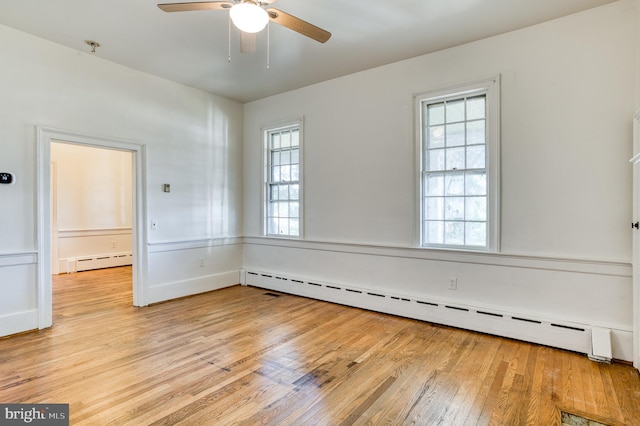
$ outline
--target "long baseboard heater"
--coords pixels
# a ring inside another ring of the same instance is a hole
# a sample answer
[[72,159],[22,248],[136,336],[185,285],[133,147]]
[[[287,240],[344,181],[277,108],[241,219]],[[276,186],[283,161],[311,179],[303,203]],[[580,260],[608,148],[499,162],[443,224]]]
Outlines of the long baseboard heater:
[[119,254],[106,255],[82,257],[74,259],[67,259],[67,273],[76,272],[120,266],[131,265],[132,263],[132,253],[121,253]]
[[592,342],[592,328],[587,325],[543,319],[513,312],[478,307],[462,304],[386,293],[382,291],[314,281],[266,272],[245,270],[244,283],[248,285],[316,299],[425,321],[540,344],[587,354],[591,359],[604,360],[611,357],[611,346],[607,328],[597,331]]

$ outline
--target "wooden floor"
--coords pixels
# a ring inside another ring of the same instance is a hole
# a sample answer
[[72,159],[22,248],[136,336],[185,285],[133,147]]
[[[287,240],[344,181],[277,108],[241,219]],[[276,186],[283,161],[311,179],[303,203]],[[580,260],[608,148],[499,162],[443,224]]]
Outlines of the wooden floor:
[[133,308],[129,267],[56,276],[54,280],[54,328],[0,340],[0,403],[69,403],[72,425],[225,425],[230,424],[303,425],[400,424],[433,425],[560,425],[560,409],[581,414],[610,425],[640,425],[640,375],[630,365],[591,363],[584,355],[283,294],[239,286],[143,308]]

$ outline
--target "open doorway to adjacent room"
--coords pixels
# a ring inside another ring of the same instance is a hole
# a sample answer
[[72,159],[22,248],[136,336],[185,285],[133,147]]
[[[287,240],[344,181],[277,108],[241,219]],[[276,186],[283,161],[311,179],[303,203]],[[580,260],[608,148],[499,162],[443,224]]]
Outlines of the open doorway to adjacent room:
[[144,255],[142,221],[145,195],[144,184],[144,145],[136,142],[92,136],[42,127],[38,127],[38,253],[38,299],[39,329],[53,325],[52,275],[75,273],[112,267],[130,268],[132,296],[129,303],[135,306],[145,306],[144,288],[140,265]]
[[[113,149],[54,141],[51,145],[51,245],[52,262],[51,269],[54,276],[54,282],[65,282],[56,279],[55,275],[81,273],[87,271],[103,271],[107,268],[131,266],[133,261],[132,210],[133,193],[132,164],[133,155],[130,151]],[[131,283],[126,291],[132,305]],[[125,281],[131,282],[130,268],[121,269],[130,272]],[[91,286],[91,280],[86,285]]]

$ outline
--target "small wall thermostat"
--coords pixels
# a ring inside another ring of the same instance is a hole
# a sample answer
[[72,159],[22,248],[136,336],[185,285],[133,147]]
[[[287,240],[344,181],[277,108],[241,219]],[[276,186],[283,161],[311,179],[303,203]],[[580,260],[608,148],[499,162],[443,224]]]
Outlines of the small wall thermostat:
[[15,179],[13,174],[12,173],[4,172],[0,172],[0,184],[10,184],[14,183]]

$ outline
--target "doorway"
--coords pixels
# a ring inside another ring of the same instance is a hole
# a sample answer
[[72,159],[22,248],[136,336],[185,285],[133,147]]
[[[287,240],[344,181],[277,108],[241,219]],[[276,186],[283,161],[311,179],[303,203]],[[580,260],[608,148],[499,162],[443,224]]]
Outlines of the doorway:
[[94,136],[42,127],[37,127],[37,185],[38,221],[37,225],[38,251],[37,281],[38,289],[38,328],[44,328],[52,326],[52,235],[52,218],[51,193],[52,189],[51,172],[51,158],[52,144],[58,143],[128,152],[131,156],[131,250],[133,306],[142,306],[147,305],[144,288],[144,266],[142,261],[145,257],[143,241],[144,237],[143,219],[145,191],[143,183],[145,174],[144,165],[145,148],[143,144],[132,141]]
[[51,202],[52,274],[70,273],[119,266],[132,265],[132,242],[131,233],[132,211],[132,155],[130,151],[109,149],[54,141],[51,145]]

